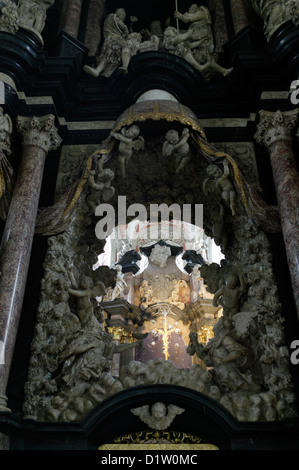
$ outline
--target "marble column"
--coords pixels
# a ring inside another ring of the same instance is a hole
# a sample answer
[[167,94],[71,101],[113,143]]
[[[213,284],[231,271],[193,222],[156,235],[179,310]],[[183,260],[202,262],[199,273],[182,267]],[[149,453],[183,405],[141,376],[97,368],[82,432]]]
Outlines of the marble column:
[[89,56],[95,56],[97,52],[99,44],[100,44],[101,36],[102,19],[104,10],[105,0],[90,0],[85,37],[85,45],[89,50]]
[[247,14],[246,6],[245,5],[244,0],[230,0],[231,11],[232,19],[234,27],[235,34],[236,34],[242,29],[247,26],[249,22]]
[[292,129],[296,126],[299,110],[294,110],[282,113],[281,111],[274,112],[260,111],[260,120],[255,137],[257,142],[266,146],[269,152],[276,191],[282,229],[295,301],[299,319],[299,175],[297,169],[292,147]]
[[23,154],[6,222],[0,250],[0,340],[3,347],[3,353],[0,368],[0,411],[7,410],[6,390],[21,312],[33,239],[40,192],[46,155],[51,150],[57,149],[61,142],[54,125],[54,116],[49,115],[39,118],[18,117],[17,122],[18,129],[23,138]]
[[59,30],[63,30],[75,38],[77,39],[80,22],[82,6],[82,0],[63,0],[60,18]]
[[210,9],[213,20],[213,32],[214,36],[215,52],[219,53],[223,51],[223,46],[228,40],[228,35],[225,14],[222,0],[210,0]]

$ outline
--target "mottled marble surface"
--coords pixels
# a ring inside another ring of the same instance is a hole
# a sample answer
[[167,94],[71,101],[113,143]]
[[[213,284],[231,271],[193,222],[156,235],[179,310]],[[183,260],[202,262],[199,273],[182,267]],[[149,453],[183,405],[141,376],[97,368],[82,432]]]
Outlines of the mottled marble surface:
[[41,184],[46,154],[45,150],[32,146],[27,146],[25,149],[6,222],[1,251],[0,268],[1,275],[0,282],[0,309],[1,313],[0,320],[0,340],[4,342],[5,354],[5,364],[0,364],[0,394],[5,395],[9,372],[12,359],[24,294],[33,238]]
[[101,37],[102,18],[104,10],[105,0],[90,0],[89,4],[89,8],[87,22],[85,40],[85,46],[89,48],[89,56],[95,56],[97,52],[100,43]]
[[62,7],[60,21],[59,29],[65,31],[69,34],[75,38],[77,38],[79,27],[81,15],[82,4],[82,0],[65,0],[62,3]]
[[295,301],[297,305],[298,316],[299,314],[299,175],[297,171],[296,165],[291,143],[286,140],[280,140],[273,143],[269,146],[273,175],[275,183],[283,234],[285,243],[292,283]]
[[237,33],[243,28],[248,25],[248,19],[246,11],[246,8],[243,0],[230,0],[231,10],[233,23],[234,25],[235,34]]

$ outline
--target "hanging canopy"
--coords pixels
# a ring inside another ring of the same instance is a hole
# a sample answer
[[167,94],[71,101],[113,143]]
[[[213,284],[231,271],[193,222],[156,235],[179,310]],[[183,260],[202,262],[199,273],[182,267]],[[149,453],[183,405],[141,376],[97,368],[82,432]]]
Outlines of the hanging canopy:
[[[219,163],[225,159],[229,162],[231,176],[234,182],[235,187],[239,194],[250,219],[253,223],[267,232],[274,233],[281,231],[279,215],[277,211],[265,203],[253,185],[243,175],[234,159],[228,154],[219,150],[208,142],[203,128],[192,110],[178,102],[167,100],[149,100],[136,103],[125,110],[115,122],[112,131],[117,132],[126,127],[136,124],[158,121],[163,121],[169,123],[177,123],[189,128],[193,143],[198,152],[198,156],[202,156],[211,163]],[[68,225],[68,220],[86,187],[90,169],[95,167],[97,159],[104,155],[108,158],[112,153],[116,140],[111,134],[88,159],[81,178],[68,189],[68,198],[64,197],[53,206],[55,210],[55,218],[51,217],[53,225],[52,230],[47,221],[48,217],[51,213],[51,208],[46,208],[40,212],[37,222],[36,233],[45,234],[56,233]],[[57,217],[59,211],[62,217]],[[67,207],[64,201],[68,201]]]

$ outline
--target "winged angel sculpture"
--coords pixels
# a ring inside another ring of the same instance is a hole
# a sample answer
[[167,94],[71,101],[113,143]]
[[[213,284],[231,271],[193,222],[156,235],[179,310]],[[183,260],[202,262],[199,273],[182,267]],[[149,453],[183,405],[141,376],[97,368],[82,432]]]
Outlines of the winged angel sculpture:
[[157,402],[151,406],[151,412],[149,404],[136,408],[130,410],[135,415],[139,417],[141,421],[148,425],[151,429],[158,430],[164,430],[168,428],[171,424],[176,416],[182,414],[185,410],[175,405],[171,404],[167,406],[161,402]]

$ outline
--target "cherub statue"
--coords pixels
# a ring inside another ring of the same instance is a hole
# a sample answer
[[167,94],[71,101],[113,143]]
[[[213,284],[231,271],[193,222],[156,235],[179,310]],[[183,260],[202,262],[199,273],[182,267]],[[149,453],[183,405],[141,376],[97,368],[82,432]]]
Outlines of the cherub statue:
[[127,129],[123,128],[120,132],[111,131],[110,135],[119,141],[118,153],[119,151],[118,160],[122,177],[125,177],[125,167],[128,162],[132,156],[134,150],[140,150],[144,148],[144,141],[143,137],[139,135],[141,131],[137,125],[133,125]]
[[83,276],[81,280],[81,289],[79,289],[75,286],[68,288],[69,294],[73,295],[77,299],[76,306],[76,312],[82,324],[93,312],[94,304],[97,297],[99,302],[106,291],[105,286],[101,281],[99,281],[93,285],[92,279],[87,276]]
[[216,306],[220,303],[223,307],[223,315],[231,320],[234,315],[239,312],[240,302],[240,298],[242,294],[246,291],[247,284],[243,275],[238,276],[235,274],[229,274],[224,285],[221,286],[216,292],[213,299],[213,305]]
[[175,164],[176,168],[175,173],[178,174],[185,166],[190,159],[190,147],[188,143],[188,140],[190,136],[188,128],[184,128],[182,132],[181,137],[179,137],[179,133],[175,130],[169,130],[166,134],[166,141],[164,142],[162,150],[163,156],[170,157],[168,156],[175,155]]
[[207,167],[206,171],[209,177],[204,181],[203,186],[203,190],[206,195],[207,193],[207,185],[209,181],[215,182],[215,187],[217,188],[219,187],[221,192],[221,196],[226,205],[229,207],[233,216],[236,214],[236,192],[233,184],[229,177],[229,167],[226,158],[223,162],[223,173],[217,165],[211,164]]
[[114,172],[108,168],[104,169],[103,166],[106,160],[104,156],[98,159],[97,165],[95,170],[90,170],[89,173],[88,184],[89,182],[89,193],[86,199],[93,212],[94,212],[96,206],[100,203],[100,198],[105,202],[112,198],[115,192],[115,187],[111,186],[111,182],[114,177]]
[[131,412],[135,415],[139,417],[142,422],[148,425],[151,429],[158,430],[164,430],[168,428],[171,424],[176,416],[182,414],[185,410],[175,405],[171,404],[167,406],[161,402],[157,402],[151,406],[151,413],[149,405],[145,405],[138,408],[131,409]]

